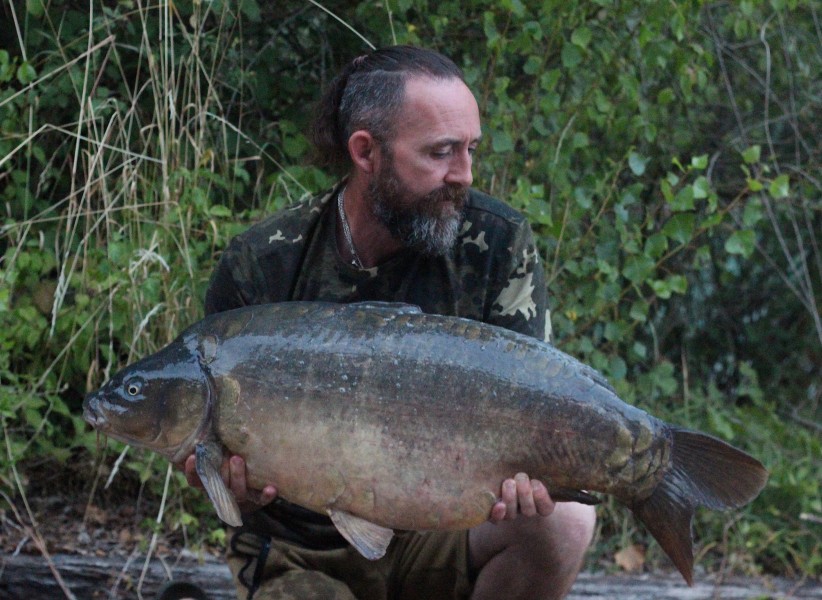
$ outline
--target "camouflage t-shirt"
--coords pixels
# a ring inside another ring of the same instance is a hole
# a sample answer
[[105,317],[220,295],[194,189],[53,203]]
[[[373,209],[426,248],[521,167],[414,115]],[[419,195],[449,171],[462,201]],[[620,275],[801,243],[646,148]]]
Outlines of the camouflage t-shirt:
[[523,216],[503,203],[475,190],[470,191],[465,207],[465,220],[453,251],[445,256],[427,257],[410,250],[403,250],[378,267],[361,270],[344,261],[338,254],[336,238],[336,202],[337,188],[275,214],[233,239],[218,264],[206,294],[206,312],[210,314],[247,305],[285,301],[305,300],[347,303],[361,301],[389,301],[416,304],[425,312],[470,318],[550,341],[550,326],[542,265],[529,225]]
[[[205,307],[208,314],[249,305],[286,301],[327,301],[345,303],[364,301],[402,302],[417,305],[423,312],[470,318],[550,341],[550,315],[547,307],[543,268],[527,219],[504,203],[471,189],[464,208],[465,218],[454,248],[445,256],[429,257],[406,248],[375,268],[361,270],[344,261],[337,251],[335,198],[343,183],[331,190],[275,214],[233,239],[220,259],[206,294]],[[279,500],[245,520],[253,528],[311,548],[342,547],[345,543],[327,518]]]

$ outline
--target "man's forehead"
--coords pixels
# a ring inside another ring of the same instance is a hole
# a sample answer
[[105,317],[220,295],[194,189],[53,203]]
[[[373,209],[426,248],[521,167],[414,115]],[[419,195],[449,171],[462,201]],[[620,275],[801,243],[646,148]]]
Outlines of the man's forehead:
[[404,103],[398,128],[400,132],[404,130],[409,131],[426,132],[429,137],[439,137],[461,139],[466,137],[477,138],[481,135],[478,107],[474,96],[465,84],[458,78],[444,79],[436,79],[425,77],[412,77],[406,82]]

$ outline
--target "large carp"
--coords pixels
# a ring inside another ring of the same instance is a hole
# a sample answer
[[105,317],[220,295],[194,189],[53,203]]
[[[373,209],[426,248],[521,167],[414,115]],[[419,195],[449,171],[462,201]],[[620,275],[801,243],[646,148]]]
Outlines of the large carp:
[[461,318],[430,315],[408,305],[373,303],[350,305],[298,302],[251,306],[209,316],[187,329],[170,345],[122,370],[83,403],[85,420],[107,435],[157,452],[177,463],[194,451],[199,475],[221,519],[234,526],[242,523],[238,506],[218,475],[223,450],[245,457],[249,487],[260,488],[273,481],[284,499],[329,515],[342,534],[367,558],[380,558],[391,540],[392,530],[465,529],[487,520],[503,480],[520,471],[542,480],[556,499],[591,500],[590,490],[613,494],[645,524],[690,584],[693,564],[691,521],[696,505],[719,509],[741,506],[754,498],[766,483],[767,472],[756,459],[715,438],[673,426],[621,401],[600,374],[550,345],[509,330]]

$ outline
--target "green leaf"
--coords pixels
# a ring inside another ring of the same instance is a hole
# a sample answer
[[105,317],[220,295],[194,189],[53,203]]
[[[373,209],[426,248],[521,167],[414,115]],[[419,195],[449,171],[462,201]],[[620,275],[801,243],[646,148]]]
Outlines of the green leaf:
[[661,191],[666,202],[670,203],[674,201],[674,196],[672,186],[666,178],[660,182]]
[[563,66],[567,69],[572,69],[580,64],[582,60],[582,55],[578,47],[572,44],[566,43],[563,46],[561,53],[561,58]]
[[708,415],[709,421],[714,432],[718,434],[723,438],[730,441],[734,440],[735,433],[731,423],[726,416],[722,412],[715,410],[709,410]]
[[647,319],[650,307],[648,303],[644,299],[639,299],[632,304],[629,313],[629,317],[633,320],[641,322],[645,322]]
[[504,8],[511,11],[515,16],[520,17],[524,16],[525,12],[525,7],[521,1],[522,0],[503,0],[502,4]]
[[44,5],[42,0],[26,0],[26,8],[29,14],[33,17],[38,18],[42,17],[45,11]]
[[592,34],[590,29],[584,26],[574,30],[571,36],[571,42],[577,46],[584,49],[588,46],[592,38]]
[[628,163],[631,170],[636,176],[640,176],[644,174],[648,160],[648,159],[635,152],[631,152],[628,159]]
[[673,293],[684,294],[687,289],[687,281],[685,277],[681,275],[674,275],[662,280],[656,280],[651,282],[651,286],[657,296],[662,299],[669,299]]
[[507,153],[514,150],[514,142],[511,136],[507,132],[498,130],[492,133],[492,148],[494,152],[501,153]]
[[761,147],[758,145],[753,145],[742,152],[743,161],[747,164],[753,164],[759,162],[761,153]]
[[671,88],[663,88],[657,96],[657,103],[664,106],[673,102],[676,98],[675,94]]
[[670,286],[668,282],[664,280],[656,280],[651,282],[651,287],[658,298],[662,299],[666,299],[670,298],[671,294]]
[[241,0],[240,5],[241,12],[252,22],[259,22],[261,17],[261,11],[259,5],[256,0]]
[[542,59],[539,57],[534,55],[530,55],[526,61],[523,67],[524,72],[529,75],[533,75],[537,74],[540,70],[542,66]]
[[668,239],[663,233],[656,233],[648,238],[645,242],[644,249],[644,253],[654,258],[658,258],[668,249]]
[[17,78],[20,83],[26,85],[30,83],[36,79],[37,75],[36,71],[28,62],[24,62],[18,67],[17,72]]
[[690,241],[694,227],[695,217],[692,213],[676,213],[665,224],[661,231],[671,239],[682,244],[686,244]]
[[789,175],[783,174],[774,179],[769,186],[769,193],[774,198],[786,198],[790,193]]
[[578,206],[585,210],[590,209],[593,204],[590,196],[584,188],[578,187],[574,191],[574,198]]
[[705,176],[699,176],[692,185],[693,197],[695,199],[703,199],[708,198],[711,190],[710,184],[708,180]]
[[228,217],[232,216],[232,212],[227,206],[216,204],[211,206],[208,210],[209,215],[216,217]]
[[679,212],[686,211],[692,211],[695,207],[694,201],[695,195],[693,186],[685,186],[677,193],[674,199],[670,204],[672,209]]
[[626,261],[623,270],[623,275],[632,282],[636,284],[642,284],[653,272],[657,263],[652,259],[643,255],[629,257]]
[[694,169],[703,170],[707,167],[708,163],[708,154],[692,157],[691,161],[691,165]]
[[494,43],[500,36],[495,21],[495,17],[494,13],[490,11],[486,11],[483,15],[483,30],[484,34],[487,39],[487,43],[490,48]]
[[764,189],[764,185],[759,181],[755,179],[748,178],[746,181],[748,186],[748,189],[753,192],[758,192]]
[[10,60],[9,53],[5,50],[0,49],[0,82],[10,81],[13,77],[15,72],[13,63]]
[[755,233],[751,230],[740,230],[733,233],[726,241],[724,246],[726,251],[731,254],[740,255],[746,258],[752,254],[755,248]]
[[624,360],[618,356],[614,356],[609,359],[608,370],[609,377],[612,381],[624,379],[627,374],[627,366]]
[[683,275],[670,275],[667,280],[672,291],[679,294],[684,294],[687,290],[688,285],[687,278]]
[[743,224],[748,228],[755,226],[763,217],[763,209],[759,198],[753,198],[746,203],[743,213]]
[[576,132],[573,137],[571,145],[573,149],[577,149],[587,147],[591,144],[588,136],[583,132]]

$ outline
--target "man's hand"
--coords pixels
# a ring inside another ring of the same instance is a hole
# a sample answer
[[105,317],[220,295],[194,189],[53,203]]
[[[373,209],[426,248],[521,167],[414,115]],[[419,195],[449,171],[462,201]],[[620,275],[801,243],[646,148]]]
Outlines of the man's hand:
[[540,481],[531,479],[524,473],[518,473],[514,478],[505,480],[502,485],[501,498],[492,508],[489,520],[493,523],[516,519],[519,514],[529,517],[538,516],[548,517],[554,510],[555,504],[550,497],[546,488]]
[[[261,490],[255,490],[247,488],[246,473],[246,467],[243,457],[236,455],[224,458],[220,471],[222,478],[227,487],[234,495],[242,512],[251,512],[268,504],[276,498],[278,489],[272,484],[267,485]],[[188,456],[182,467],[189,485],[200,489],[204,489],[195,466],[195,455]]]

